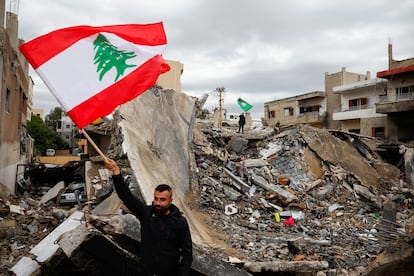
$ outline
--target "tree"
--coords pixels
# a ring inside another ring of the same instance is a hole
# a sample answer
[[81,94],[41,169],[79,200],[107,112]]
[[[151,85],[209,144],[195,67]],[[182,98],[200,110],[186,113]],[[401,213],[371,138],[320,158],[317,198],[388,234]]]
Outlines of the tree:
[[208,109],[202,109],[202,110],[198,112],[197,117],[199,119],[206,119],[207,117],[210,113]]
[[58,125],[61,121],[62,115],[65,114],[64,110],[60,107],[54,107],[56,108],[52,109],[48,115],[46,115],[45,121],[46,125],[54,130],[56,130]]
[[39,116],[32,116],[32,120],[27,122],[28,132],[34,140],[34,155],[44,155],[47,148],[51,148],[56,149],[60,149],[65,147],[65,143],[61,137],[53,130],[47,126]]
[[326,112],[324,112],[322,119],[322,123],[324,127],[324,128],[328,128],[329,124],[329,114],[326,110]]

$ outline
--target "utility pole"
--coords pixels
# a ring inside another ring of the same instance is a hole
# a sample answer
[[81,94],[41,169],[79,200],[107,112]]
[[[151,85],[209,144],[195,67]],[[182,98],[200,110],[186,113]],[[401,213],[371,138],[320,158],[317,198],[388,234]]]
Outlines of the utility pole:
[[218,87],[214,90],[217,92],[218,92],[219,98],[219,122],[218,126],[221,130],[222,126],[222,118],[223,102],[223,95],[225,91],[225,88],[223,87]]

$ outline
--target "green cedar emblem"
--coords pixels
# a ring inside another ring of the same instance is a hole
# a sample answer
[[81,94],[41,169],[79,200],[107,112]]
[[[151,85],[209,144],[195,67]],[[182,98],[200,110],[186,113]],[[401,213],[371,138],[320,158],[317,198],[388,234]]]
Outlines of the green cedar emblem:
[[97,72],[100,72],[99,77],[100,82],[104,75],[115,66],[117,72],[115,83],[119,77],[123,75],[126,68],[132,67],[136,67],[136,65],[130,65],[126,64],[126,60],[133,58],[136,56],[135,52],[129,52],[118,50],[116,46],[111,45],[107,39],[103,35],[99,34],[93,43],[96,53],[94,59],[94,64],[98,64],[97,67]]

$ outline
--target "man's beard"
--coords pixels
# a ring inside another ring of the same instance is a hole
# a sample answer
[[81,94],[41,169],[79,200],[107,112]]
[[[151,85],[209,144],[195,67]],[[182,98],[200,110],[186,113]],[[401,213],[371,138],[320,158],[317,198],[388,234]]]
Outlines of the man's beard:
[[169,206],[165,207],[159,207],[161,206],[155,207],[157,206],[153,205],[153,209],[155,214],[158,215],[165,215],[167,212],[169,208]]

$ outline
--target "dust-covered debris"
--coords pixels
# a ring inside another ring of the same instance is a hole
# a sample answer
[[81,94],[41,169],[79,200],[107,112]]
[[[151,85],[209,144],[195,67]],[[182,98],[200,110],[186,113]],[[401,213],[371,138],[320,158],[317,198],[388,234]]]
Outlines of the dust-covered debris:
[[[199,166],[200,190],[198,204],[203,211],[210,215],[209,225],[218,232],[225,234],[225,243],[234,249],[231,256],[239,259],[246,263],[246,269],[256,272],[263,271],[285,271],[308,272],[335,270],[338,274],[357,275],[366,273],[375,266],[376,259],[385,252],[398,250],[399,246],[411,240],[407,236],[406,227],[412,223],[412,207],[413,191],[404,180],[404,176],[398,168],[385,162],[364,141],[367,137],[358,137],[337,131],[333,135],[327,131],[304,126],[284,130],[279,134],[270,135],[257,146],[256,137],[248,133],[239,139],[248,139],[250,147],[237,154],[227,147],[228,159],[224,161],[213,153],[220,152],[224,141],[238,139],[235,134],[230,140],[226,134],[200,128],[198,135],[204,134],[204,144],[195,146],[196,158],[210,166]],[[268,162],[253,166],[245,166],[253,160],[259,160]],[[225,192],[229,188],[234,189],[240,196],[230,196]],[[313,263],[305,266],[306,262],[327,262],[327,267],[318,266]],[[272,188],[272,186],[287,192],[291,198]],[[234,172],[238,179],[229,176],[228,169]],[[226,212],[228,205],[238,212]],[[386,216],[389,212],[395,212],[393,219]],[[301,267],[295,264],[298,258],[303,262]],[[291,265],[279,265],[287,260]],[[221,251],[222,258],[227,258],[226,253]],[[212,148],[216,150],[204,150]]]
[[[324,130],[303,126],[276,129],[257,126],[240,134],[230,127],[215,130],[209,122],[194,121],[194,100],[184,99],[170,90],[163,93],[146,93],[137,101],[125,106],[113,120],[117,122],[100,134],[113,137],[106,153],[120,164],[125,178],[137,196],[150,201],[152,186],[164,180],[175,185],[175,199],[189,219],[195,240],[195,255],[194,272],[203,275],[226,273],[226,275],[254,275],[284,272],[306,275],[365,275],[381,264],[411,255],[411,243],[414,236],[412,169],[410,157],[412,151],[409,145],[400,146],[400,156],[386,156],[381,142],[369,137],[333,130]],[[69,165],[65,172],[74,171],[75,179],[68,174],[52,175],[44,182],[38,173],[31,177],[37,181],[22,184],[21,193],[18,197],[0,189],[1,272],[6,274],[18,263],[32,265],[35,258],[30,251],[75,212],[83,211],[82,226],[87,228],[63,235],[60,240],[68,253],[58,251],[51,263],[42,263],[32,269],[57,273],[61,271],[97,273],[100,254],[86,254],[82,249],[96,239],[108,243],[117,257],[126,256],[133,262],[137,261],[132,240],[139,242],[139,222],[130,219],[112,189],[111,178],[105,170],[102,160],[91,156],[91,160]],[[77,187],[69,194],[75,198],[63,204],[61,195],[70,187]],[[79,237],[76,249],[67,237]],[[138,122],[134,116],[152,119]],[[86,200],[80,200],[81,191],[86,193]],[[156,106],[162,106],[162,112],[156,112]],[[55,185],[64,180],[64,188]],[[400,158],[402,162],[388,162]]]

